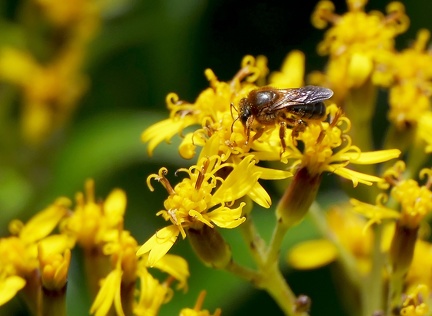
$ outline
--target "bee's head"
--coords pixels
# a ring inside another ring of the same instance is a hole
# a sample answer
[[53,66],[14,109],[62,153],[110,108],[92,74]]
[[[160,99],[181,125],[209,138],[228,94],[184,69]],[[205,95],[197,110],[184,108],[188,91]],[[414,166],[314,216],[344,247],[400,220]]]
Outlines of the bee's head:
[[245,126],[249,118],[252,114],[252,111],[251,106],[246,98],[245,98],[241,100],[239,104],[239,119]]

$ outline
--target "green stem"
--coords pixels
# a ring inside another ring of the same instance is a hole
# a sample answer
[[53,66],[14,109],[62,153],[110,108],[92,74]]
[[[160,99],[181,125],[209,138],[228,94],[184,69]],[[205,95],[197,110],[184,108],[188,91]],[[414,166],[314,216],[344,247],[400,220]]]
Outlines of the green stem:
[[288,227],[284,225],[281,221],[278,221],[274,230],[273,233],[271,241],[265,257],[264,267],[267,267],[273,264],[278,262],[278,260],[284,236],[285,236],[287,231],[288,231]]
[[361,277],[357,268],[356,258],[345,248],[329,226],[327,221],[323,215],[324,214],[317,202],[314,202],[311,207],[309,211],[310,216],[315,226],[323,236],[333,244],[336,248],[338,252],[339,260],[342,265],[344,269],[345,274],[354,285],[358,286],[361,282]]
[[41,315],[41,283],[40,278],[39,271],[35,269],[27,276],[26,280],[26,284],[22,291],[22,296],[32,315],[37,315],[37,316]]
[[374,225],[374,239],[372,253],[372,269],[368,278],[364,285],[361,289],[361,293],[363,305],[363,315],[368,316],[372,315],[376,311],[383,310],[383,285],[384,287],[382,275],[385,263],[385,259],[384,254],[381,250],[381,246],[383,230],[383,225]]
[[257,231],[253,220],[251,215],[248,215],[247,220],[240,226],[242,235],[246,242],[250,251],[251,255],[258,266],[262,266],[263,264],[264,257],[266,246],[264,241],[261,237]]
[[108,275],[111,270],[111,267],[109,257],[103,254],[100,248],[96,247],[92,249],[84,249],[84,260],[86,276],[91,297],[93,301],[100,289],[100,280]]
[[392,315],[392,311],[396,309],[399,305],[403,286],[403,281],[400,277],[396,277],[392,275],[389,279],[388,291],[387,300],[387,308],[386,315]]
[[262,271],[262,276],[260,282],[257,286],[266,290],[269,294],[283,311],[285,315],[294,316],[307,316],[308,313],[301,311],[296,311],[296,297],[286,282],[282,274],[278,268],[277,262],[275,262],[271,265],[266,267],[266,271]]
[[66,286],[64,286],[63,289],[53,291],[46,289],[42,289],[42,316],[52,316],[50,315],[62,316],[66,315]]
[[261,276],[260,277],[260,273],[249,268],[242,266],[235,262],[235,261],[231,260],[229,264],[225,267],[225,270],[253,284],[256,284],[257,280],[259,280]]

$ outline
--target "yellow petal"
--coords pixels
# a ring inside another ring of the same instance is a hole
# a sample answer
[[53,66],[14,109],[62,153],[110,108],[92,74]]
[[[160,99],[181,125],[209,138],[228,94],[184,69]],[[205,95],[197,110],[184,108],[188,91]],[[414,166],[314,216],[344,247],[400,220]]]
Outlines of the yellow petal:
[[260,172],[254,170],[255,163],[252,155],[251,155],[244,158],[239,164],[235,166],[233,171],[231,172],[218,189],[213,195],[212,204],[208,207],[227,201],[234,201],[246,195],[254,186],[257,182],[261,174]]
[[154,264],[154,267],[160,270],[165,272],[175,278],[179,283],[179,288],[184,288],[186,285],[186,281],[190,274],[189,273],[188,262],[183,258],[179,256],[170,254],[167,254]]
[[270,84],[275,87],[280,88],[290,88],[299,87],[303,85],[305,57],[303,52],[296,50],[292,50],[286,57],[283,63],[282,68],[280,72],[273,72],[270,76]]
[[24,85],[34,78],[35,74],[37,74],[41,70],[33,58],[29,53],[20,51],[16,49],[10,48],[3,48],[0,54],[0,77],[4,80],[17,84]]
[[30,219],[20,232],[20,238],[25,242],[30,243],[41,239],[51,233],[52,230],[56,227],[59,222],[66,214],[68,210],[67,208],[70,204],[69,200],[65,198],[58,198],[56,202],[34,216]]
[[0,306],[3,305],[13,298],[19,290],[20,290],[24,287],[26,283],[25,279],[22,278],[18,276],[10,276],[5,279],[1,280],[0,281]]
[[[95,313],[96,316],[103,316],[107,315],[112,305],[116,298],[116,294],[119,293],[120,289],[122,272],[121,270],[114,270],[109,273],[107,277],[103,280],[102,285],[91,307],[90,312],[91,314]],[[122,311],[120,315],[124,315]]]
[[348,73],[352,88],[353,87],[358,87],[362,86],[371,73],[373,68],[373,64],[370,57],[363,54],[355,53],[351,58],[348,67]]
[[255,202],[259,205],[265,208],[269,208],[271,204],[271,199],[269,195],[265,189],[257,182],[248,193],[247,195]]
[[179,228],[175,225],[171,225],[163,228],[155,233],[148,241],[143,244],[137,252],[137,257],[149,252],[149,255],[147,265],[151,267],[160,259],[165,255],[176,241],[179,234]]
[[239,207],[235,209],[227,208],[229,207],[221,207],[212,211],[207,214],[210,220],[216,225],[223,228],[233,228],[237,227],[247,219],[241,216],[243,207],[244,207],[245,203],[241,203]]
[[158,122],[153,125],[149,127],[142,133],[141,138],[143,142],[148,142],[148,152],[149,156],[151,156],[156,146],[164,140],[168,142],[174,135],[182,131],[186,127],[196,123],[193,117],[187,116],[178,119],[168,119]]
[[382,179],[378,177],[362,173],[346,168],[337,168],[335,169],[330,169],[329,171],[334,173],[340,176],[350,180],[353,182],[353,186],[355,187],[359,184],[357,183],[362,183],[368,185],[372,185],[374,181],[375,182],[379,182],[383,180]]
[[399,157],[401,153],[399,149],[391,149],[389,150],[384,150],[369,152],[364,152],[360,153],[356,152],[346,152],[341,155],[341,159],[348,160],[352,163],[357,164],[371,164],[384,162]]
[[110,225],[115,225],[121,221],[125,212],[126,208],[126,200],[127,200],[125,192],[119,189],[114,189],[109,195],[106,199],[104,205],[104,212],[107,217],[110,221]]
[[258,170],[261,174],[260,179],[267,180],[277,180],[284,179],[294,176],[291,172],[284,170],[273,169],[256,166],[254,166],[254,170]]
[[288,254],[287,259],[288,263],[293,267],[297,269],[311,269],[320,267],[325,265],[335,260],[337,256],[337,250],[333,244],[326,240],[313,240],[309,241],[303,242],[293,247]]

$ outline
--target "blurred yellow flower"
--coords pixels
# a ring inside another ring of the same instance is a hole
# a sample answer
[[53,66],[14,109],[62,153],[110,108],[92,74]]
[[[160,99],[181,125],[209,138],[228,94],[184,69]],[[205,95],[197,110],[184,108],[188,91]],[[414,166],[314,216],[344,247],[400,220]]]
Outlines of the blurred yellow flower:
[[428,287],[424,285],[419,285],[414,289],[405,295],[401,310],[399,315],[404,316],[424,316],[429,315],[429,304],[428,306],[429,301],[428,299],[430,295],[430,291]]
[[388,199],[385,194],[380,194],[377,198],[376,205],[361,202],[351,198],[351,202],[354,206],[356,211],[370,219],[369,224],[378,223],[385,219],[397,220],[403,226],[411,229],[420,227],[421,222],[425,220],[432,210],[432,191],[430,190],[431,182],[432,169],[423,169],[420,173],[420,179],[427,178],[426,184],[420,186],[418,182],[412,179],[403,179],[403,173],[405,170],[405,163],[399,160],[394,166],[385,171],[383,178],[384,182],[380,184],[383,188],[387,188],[391,187],[391,196],[395,201],[399,203],[399,209],[398,211],[383,205]]
[[287,258],[289,264],[297,269],[311,269],[320,267],[338,259],[340,255],[336,243],[355,258],[355,264],[356,274],[365,275],[370,271],[371,263],[371,250],[373,238],[373,233],[369,230],[364,230],[366,221],[357,214],[351,211],[348,205],[347,207],[332,207],[326,214],[326,218],[327,224],[334,240],[328,239],[321,239],[305,241],[293,247],[289,252]]
[[[0,282],[4,287],[1,301],[3,304],[15,296],[16,293],[29,283],[32,284],[40,284],[38,269],[42,269],[42,285],[50,287],[55,284],[62,286],[61,282],[65,281],[65,270],[55,268],[59,274],[54,277],[54,283],[50,281],[51,277],[45,278],[49,272],[43,268],[48,264],[53,264],[58,266],[53,259],[43,255],[49,251],[66,253],[74,246],[74,240],[66,236],[56,235],[49,236],[68,212],[69,200],[63,198],[59,198],[51,205],[34,216],[25,224],[18,220],[11,221],[9,227],[12,237],[0,238]],[[37,299],[36,293],[41,290],[38,286],[30,290],[34,296],[33,298]],[[54,246],[50,250],[46,247],[48,244]],[[36,307],[38,302],[33,302]],[[41,261],[42,257],[46,259]]]
[[186,280],[189,276],[188,264],[186,260],[178,256],[167,254],[155,263],[154,267],[168,274],[170,276],[164,282],[160,282],[150,274],[147,268],[147,264],[144,256],[139,262],[138,274],[140,279],[139,296],[133,311],[135,315],[139,315],[148,316],[157,315],[162,304],[169,302],[172,298],[173,292],[170,286],[174,278],[179,282],[178,287],[180,289],[186,289]]
[[[367,0],[357,1],[347,1],[348,11],[341,16],[334,13],[334,4],[330,1],[325,0],[318,3],[312,17],[312,24],[319,29],[327,27],[328,23],[333,24],[326,33],[324,39],[318,46],[318,52],[322,55],[329,55],[330,59],[327,68],[325,80],[322,84],[332,89],[335,93],[335,102],[341,104],[344,97],[349,89],[361,87],[372,74],[375,68],[375,60],[381,55],[386,55],[393,50],[395,37],[406,30],[409,25],[409,19],[405,13],[404,6],[399,2],[392,2],[386,7],[387,17],[377,10],[367,13],[363,10]],[[313,74],[317,79],[318,73]]]
[[123,224],[123,218],[126,208],[126,195],[122,190],[118,189],[113,190],[106,199],[104,203],[100,203],[96,201],[94,193],[94,180],[88,180],[85,186],[86,190],[85,195],[81,192],[76,195],[76,205],[74,211],[64,223],[62,226],[63,231],[75,237],[78,244],[82,246],[86,251],[90,251],[95,247],[102,247],[112,233],[116,233]]
[[78,99],[83,93],[87,86],[87,80],[85,76],[79,72],[82,56],[82,52],[75,50],[71,50],[64,53],[47,65],[40,65],[29,53],[8,47],[0,49],[0,79],[17,85],[22,89],[24,97],[23,100],[22,127],[23,135],[30,143],[37,144],[43,140],[54,130],[62,126],[69,117]]
[[418,32],[417,38],[410,48],[405,49],[392,55],[377,61],[377,70],[374,75],[374,81],[379,84],[389,88],[389,100],[390,110],[388,116],[390,120],[398,129],[402,129],[417,125],[422,116],[430,110],[430,97],[432,94],[432,58],[431,51],[428,47],[428,43],[430,36],[430,31],[423,29]]

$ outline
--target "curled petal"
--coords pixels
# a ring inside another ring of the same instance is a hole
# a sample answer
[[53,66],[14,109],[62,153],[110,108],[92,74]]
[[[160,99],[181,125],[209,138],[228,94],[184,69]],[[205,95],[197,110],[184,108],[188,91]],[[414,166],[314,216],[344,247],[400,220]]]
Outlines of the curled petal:
[[180,133],[185,128],[196,123],[195,118],[191,116],[185,116],[180,119],[172,118],[166,119],[155,124],[151,126],[144,131],[141,136],[141,140],[144,142],[148,142],[148,152],[149,156],[151,156],[156,146],[160,144],[164,140],[168,142],[175,134]]
[[243,207],[246,204],[242,202],[238,208],[233,209],[226,207],[221,207],[213,211],[208,214],[209,219],[216,225],[223,228],[234,228],[238,226],[243,223],[246,219],[245,217],[241,217]]
[[247,195],[255,202],[259,205],[265,208],[269,208],[271,204],[271,198],[265,189],[257,182],[248,193]]
[[147,265],[151,267],[160,259],[166,254],[173,245],[177,239],[180,232],[176,225],[169,225],[171,226],[165,227],[158,231],[147,241],[141,246],[137,252],[137,256],[140,256],[144,254],[149,252],[149,256],[148,258]]
[[378,177],[362,173],[346,168],[338,168],[333,170],[328,170],[330,171],[352,181],[353,182],[353,186],[355,187],[359,184],[357,183],[362,183],[367,185],[371,185],[375,182],[379,182],[383,180],[382,179]]
[[379,163],[393,159],[399,157],[401,153],[399,149],[391,149],[389,150],[383,150],[371,152],[360,152],[362,153],[354,152],[346,152],[341,155],[341,159],[345,159],[350,161],[351,163],[358,164],[370,164]]

